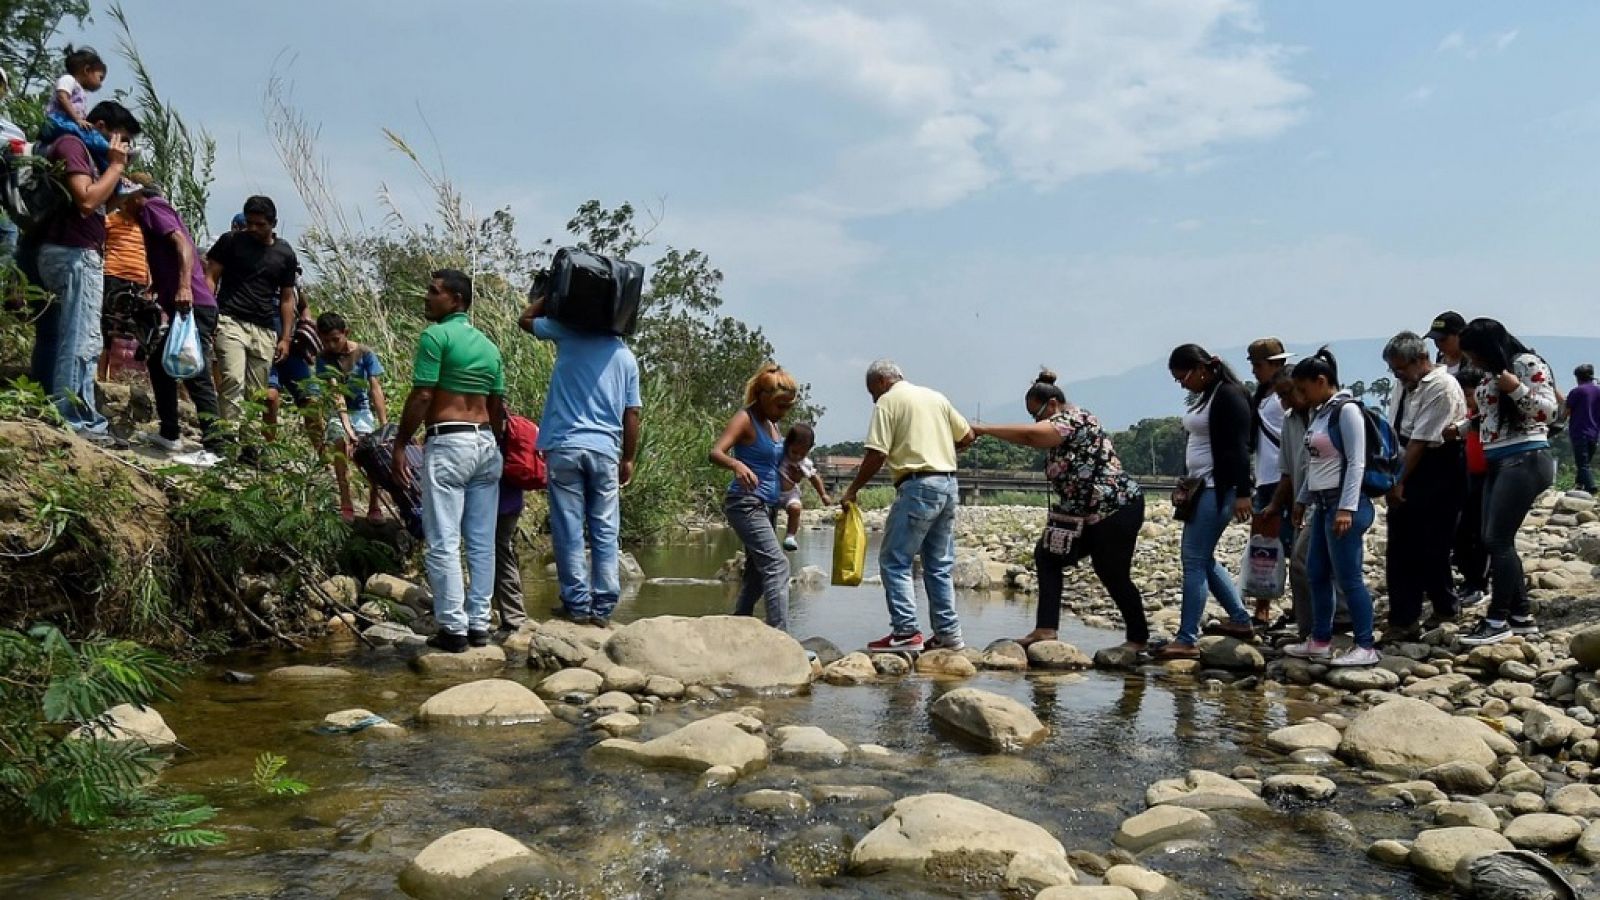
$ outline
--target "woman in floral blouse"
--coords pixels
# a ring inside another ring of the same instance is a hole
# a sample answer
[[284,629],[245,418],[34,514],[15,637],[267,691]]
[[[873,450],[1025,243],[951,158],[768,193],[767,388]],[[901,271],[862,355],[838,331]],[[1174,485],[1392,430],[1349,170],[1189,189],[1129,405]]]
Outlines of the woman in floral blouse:
[[[1532,614],[1521,561],[1515,545],[1516,535],[1534,502],[1553,483],[1555,464],[1549,445],[1550,424],[1555,420],[1560,405],[1550,369],[1545,361],[1514,337],[1497,321],[1481,317],[1466,324],[1459,341],[1467,361],[1487,373],[1474,391],[1478,412],[1475,422],[1488,467],[1483,489],[1482,536],[1490,557],[1492,596],[1489,611],[1473,630],[1460,638],[1463,645],[1495,644],[1513,635],[1532,635],[1539,631]],[[1457,432],[1475,425],[1463,422]]]
[[1141,593],[1132,580],[1131,568],[1137,541],[1144,519],[1144,500],[1140,487],[1126,475],[1108,436],[1092,413],[1068,403],[1052,372],[1042,371],[1025,396],[1025,406],[1035,423],[1009,426],[975,425],[972,431],[1025,447],[1047,450],[1045,472],[1057,495],[1035,553],[1040,593],[1035,630],[1017,641],[1024,646],[1057,638],[1065,569],[1088,556],[1096,574],[1117,605],[1125,622],[1127,650],[1144,651],[1149,635]]

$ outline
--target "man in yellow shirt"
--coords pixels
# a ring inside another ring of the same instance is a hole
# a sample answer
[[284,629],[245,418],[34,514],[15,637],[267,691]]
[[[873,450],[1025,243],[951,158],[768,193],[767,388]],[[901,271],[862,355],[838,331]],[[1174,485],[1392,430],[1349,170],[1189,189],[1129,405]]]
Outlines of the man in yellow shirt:
[[972,443],[974,434],[966,421],[941,393],[906,382],[897,364],[881,359],[869,366],[865,384],[875,403],[864,458],[850,487],[841,498],[844,504],[854,503],[858,492],[888,463],[896,489],[896,499],[886,520],[879,561],[893,633],[868,645],[869,650],[922,650],[925,642],[918,628],[912,566],[915,555],[920,551],[934,637],[925,643],[928,648],[960,650],[964,645],[954,603],[952,572],[954,561],[954,521],[958,498],[956,453]]

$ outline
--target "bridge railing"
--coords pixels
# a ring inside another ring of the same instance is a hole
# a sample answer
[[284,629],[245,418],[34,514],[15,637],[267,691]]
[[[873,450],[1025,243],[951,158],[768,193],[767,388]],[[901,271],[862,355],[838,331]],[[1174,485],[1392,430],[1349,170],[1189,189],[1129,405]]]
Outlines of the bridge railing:
[[[976,503],[982,495],[1000,492],[1035,493],[1048,493],[1053,489],[1043,472],[1030,470],[1005,470],[963,469],[956,472],[964,504]],[[856,472],[856,464],[825,462],[818,466],[818,473],[835,493],[849,485]],[[1177,478],[1170,476],[1132,476],[1148,492],[1169,493],[1176,486]],[[869,486],[886,486],[892,484],[888,469],[884,468],[869,482]]]

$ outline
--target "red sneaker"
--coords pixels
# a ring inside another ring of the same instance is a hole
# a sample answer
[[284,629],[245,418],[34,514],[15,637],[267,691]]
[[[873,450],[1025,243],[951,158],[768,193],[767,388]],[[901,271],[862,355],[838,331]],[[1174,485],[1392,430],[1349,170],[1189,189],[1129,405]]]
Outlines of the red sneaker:
[[922,651],[924,643],[923,635],[918,631],[908,635],[892,634],[878,640],[870,642],[867,646],[868,651]]

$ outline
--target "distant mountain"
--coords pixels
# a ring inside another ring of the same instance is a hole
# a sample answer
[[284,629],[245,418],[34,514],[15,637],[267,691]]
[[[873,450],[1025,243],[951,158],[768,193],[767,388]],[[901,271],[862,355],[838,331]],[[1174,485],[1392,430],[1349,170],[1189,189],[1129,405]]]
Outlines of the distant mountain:
[[[1164,357],[1116,375],[1097,377],[1063,385],[1069,399],[1095,413],[1107,428],[1121,430],[1142,419],[1175,415],[1182,411],[1183,392],[1173,383]],[[1572,370],[1582,362],[1600,363],[1600,338],[1529,336],[1522,339],[1545,357],[1554,370],[1558,385],[1564,392],[1573,386]],[[1346,384],[1359,380],[1369,382],[1389,374],[1380,357],[1387,338],[1335,341],[1328,344],[1340,363],[1341,378]],[[1215,350],[1232,366],[1242,379],[1250,380],[1244,345]],[[1015,398],[995,402],[990,408],[995,410],[994,419],[1020,415]],[[1320,344],[1290,344],[1287,349],[1301,356],[1315,351]]]

